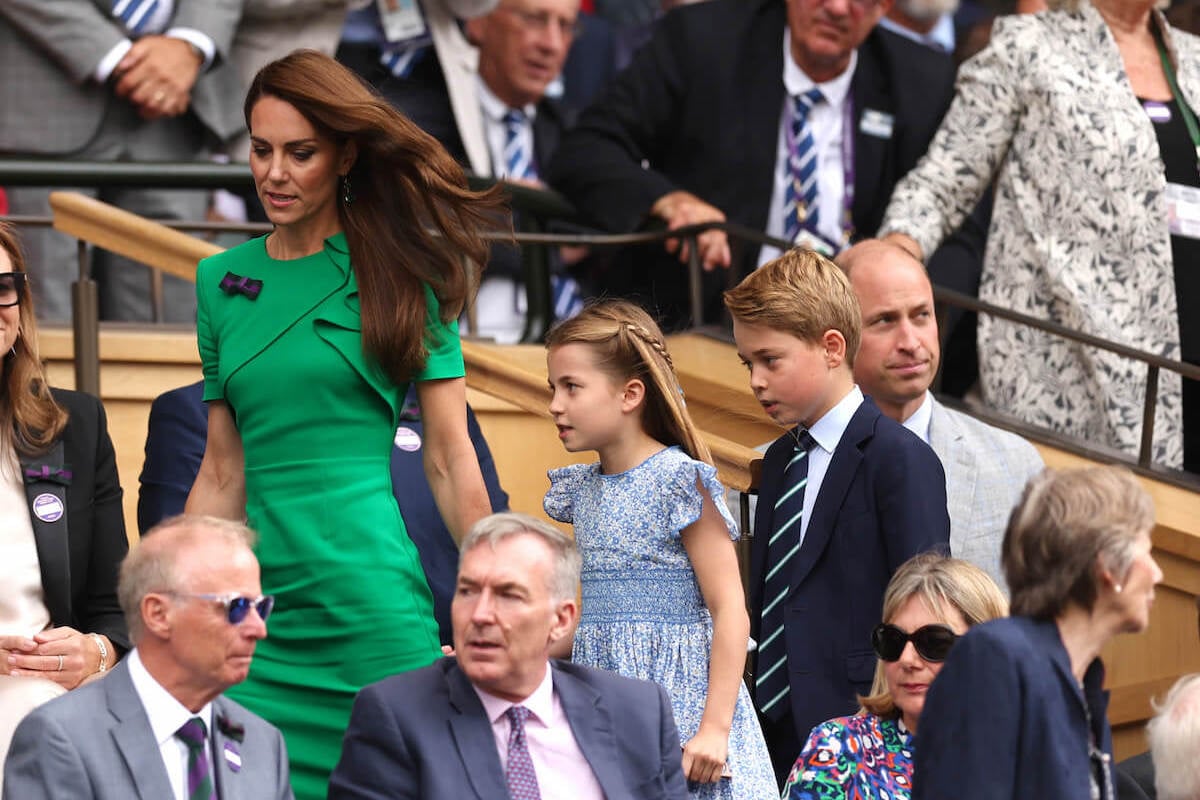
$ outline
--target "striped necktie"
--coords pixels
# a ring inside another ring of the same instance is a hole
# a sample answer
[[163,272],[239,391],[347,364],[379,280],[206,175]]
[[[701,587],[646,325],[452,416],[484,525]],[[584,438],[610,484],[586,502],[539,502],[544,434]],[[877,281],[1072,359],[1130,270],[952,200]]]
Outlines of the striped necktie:
[[541,796],[533,763],[529,751],[525,726],[525,722],[531,714],[530,710],[523,706],[513,705],[506,711],[510,724],[506,770],[506,779],[511,800],[540,800]]
[[510,108],[503,118],[505,133],[503,152],[504,168],[504,178],[538,180],[538,173],[528,148],[525,145],[524,133],[527,117],[523,111]]
[[210,763],[204,750],[207,740],[207,731],[204,721],[198,717],[192,717],[174,735],[183,741],[188,751],[186,796],[188,800],[215,800],[216,796]]
[[763,584],[761,620],[757,661],[756,696],[760,711],[772,721],[778,721],[788,709],[789,675],[784,628],[786,599],[791,587],[794,563],[801,545],[801,525],[808,471],[808,454],[817,443],[807,430],[798,436],[794,453],[785,470],[783,485],[786,489],[776,501],[772,515],[774,526],[767,548],[766,573]]
[[788,171],[784,202],[784,224],[783,237],[790,242],[794,242],[804,228],[815,232],[818,222],[817,191],[818,161],[816,148],[809,117],[814,105],[824,99],[819,89],[815,88],[791,98],[791,120],[785,135],[788,153]]
[[121,21],[128,33],[135,36],[143,33],[146,25],[153,17],[159,6],[159,0],[113,0],[112,5],[113,16]]

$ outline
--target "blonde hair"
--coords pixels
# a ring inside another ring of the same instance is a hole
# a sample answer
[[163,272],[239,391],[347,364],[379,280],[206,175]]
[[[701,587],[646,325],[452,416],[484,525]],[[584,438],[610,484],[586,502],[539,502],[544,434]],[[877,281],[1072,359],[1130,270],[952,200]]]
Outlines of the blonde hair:
[[[915,556],[900,567],[889,581],[883,600],[883,622],[890,623],[911,598],[919,597],[924,605],[943,622],[948,622],[949,609],[956,609],[969,627],[1008,614],[1008,604],[1001,590],[985,571],[966,561],[932,552]],[[883,662],[878,660],[870,695],[858,697],[861,706],[860,713],[870,713],[883,717],[893,718],[899,716],[885,678]]]
[[790,334],[810,344],[819,344],[826,330],[837,330],[846,341],[845,363],[852,368],[861,337],[861,313],[859,303],[846,275],[833,262],[810,250],[793,248],[751,273],[737,286],[724,293],[725,306],[735,319],[746,324],[763,326]]
[[[45,452],[58,437],[67,422],[67,412],[56,403],[50,391],[38,348],[38,333],[31,289],[28,276],[18,299],[18,335],[10,352],[1,354],[3,365],[0,377],[0,451],[13,447],[21,455],[31,456]],[[24,257],[14,229],[9,223],[0,222],[0,246],[10,257],[13,272],[26,273]]]
[[1091,611],[1098,595],[1098,568],[1102,566],[1123,579],[1132,562],[1137,534],[1148,532],[1155,525],[1152,499],[1127,469],[1111,466],[1059,470],[1047,469],[1030,480],[1010,518],[1003,543],[1002,564],[1011,594],[1012,613],[1043,619],[1055,618],[1072,603]]
[[635,304],[626,300],[608,299],[589,305],[576,316],[559,323],[548,333],[546,343],[550,349],[568,344],[587,344],[595,354],[598,368],[617,381],[641,380],[646,388],[641,423],[647,435],[666,445],[677,445],[691,457],[712,464],[710,451],[687,411],[682,392],[662,332],[647,312]]

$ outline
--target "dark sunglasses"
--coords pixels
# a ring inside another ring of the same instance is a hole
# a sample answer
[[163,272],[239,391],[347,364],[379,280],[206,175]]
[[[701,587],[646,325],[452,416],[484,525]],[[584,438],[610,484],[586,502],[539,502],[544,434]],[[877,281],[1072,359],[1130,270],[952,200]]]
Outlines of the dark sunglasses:
[[9,307],[18,305],[27,279],[26,272],[9,272],[0,274],[0,307]]
[[233,625],[240,624],[248,615],[252,607],[256,610],[260,618],[265,622],[273,609],[275,598],[271,595],[265,595],[254,598],[245,595],[227,594],[192,594],[171,592],[171,596],[208,600],[219,604],[224,608],[228,622]]
[[884,623],[877,626],[872,633],[872,646],[879,658],[887,662],[894,662],[900,659],[907,643],[911,641],[919,655],[928,662],[943,662],[959,636],[949,626],[938,624],[922,626],[912,633],[908,633],[891,624]]

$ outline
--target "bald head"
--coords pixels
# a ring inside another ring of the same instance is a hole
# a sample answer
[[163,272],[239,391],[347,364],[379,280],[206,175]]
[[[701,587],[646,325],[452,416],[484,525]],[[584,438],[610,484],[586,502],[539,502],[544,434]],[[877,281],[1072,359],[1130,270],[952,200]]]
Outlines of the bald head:
[[846,272],[861,307],[863,323],[861,343],[854,364],[854,377],[865,393],[873,398],[885,415],[901,423],[919,408],[936,373],[941,358],[931,285],[923,265],[899,246],[877,240],[866,240],[847,250],[837,258],[838,265]]

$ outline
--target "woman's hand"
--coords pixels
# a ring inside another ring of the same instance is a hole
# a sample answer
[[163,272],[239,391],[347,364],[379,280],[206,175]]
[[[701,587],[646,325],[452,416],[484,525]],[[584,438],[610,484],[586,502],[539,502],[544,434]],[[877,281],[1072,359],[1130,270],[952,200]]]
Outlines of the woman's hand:
[[21,677],[38,677],[50,680],[70,691],[99,670],[100,662],[100,653],[95,641],[87,635],[66,626],[44,630],[31,639],[24,637],[0,637],[0,649],[7,651],[5,666],[9,675]]
[[728,733],[707,728],[702,723],[697,734],[683,746],[682,765],[683,772],[689,781],[701,783],[711,783],[720,780],[724,773],[728,746]]

